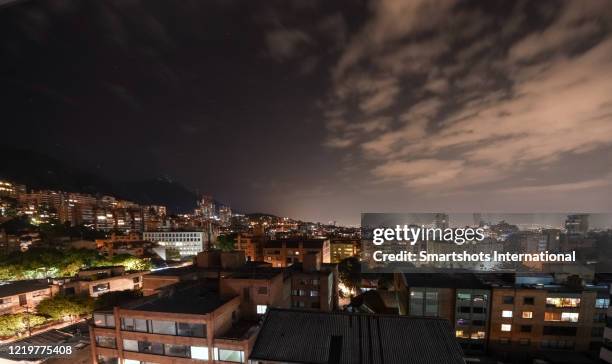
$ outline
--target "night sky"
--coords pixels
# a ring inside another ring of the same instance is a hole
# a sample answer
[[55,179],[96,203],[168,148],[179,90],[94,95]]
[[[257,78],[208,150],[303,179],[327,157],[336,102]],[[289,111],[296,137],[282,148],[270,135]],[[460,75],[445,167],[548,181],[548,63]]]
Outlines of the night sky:
[[116,180],[135,180],[165,176],[244,211],[263,211],[307,220],[358,224],[361,212],[459,211],[534,212],[557,211],[612,211],[612,1],[372,1],[65,1],[0,1],[0,143],[40,152]]

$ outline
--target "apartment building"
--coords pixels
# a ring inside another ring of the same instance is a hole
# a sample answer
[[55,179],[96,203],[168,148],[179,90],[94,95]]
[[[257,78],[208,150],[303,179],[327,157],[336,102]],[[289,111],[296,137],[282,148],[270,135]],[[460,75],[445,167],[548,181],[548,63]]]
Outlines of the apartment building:
[[400,315],[406,315],[420,317],[435,317],[447,319],[452,325],[456,338],[463,349],[468,353],[481,353],[486,351],[488,340],[488,332],[490,324],[489,315],[491,300],[491,285],[484,282],[473,274],[445,274],[441,273],[431,274],[405,273],[395,273],[395,288],[398,293],[398,304]]
[[280,239],[267,241],[263,248],[264,261],[270,263],[274,267],[286,267],[298,262],[303,262],[303,256],[307,253],[316,253],[320,254],[323,263],[330,263],[330,243],[329,239],[310,239],[292,238],[290,239]]
[[272,307],[285,308],[289,307],[291,300],[290,296],[291,282],[289,274],[286,270],[271,268],[262,268],[251,270],[244,270],[222,276],[219,282],[219,290],[222,297],[229,297],[240,296],[240,310],[244,318],[256,319],[267,312],[268,308]]
[[234,297],[223,299],[217,294],[192,284],[175,286],[168,295],[151,297],[117,307],[110,311],[94,312],[90,331],[92,362],[96,364],[118,363],[127,364],[156,363],[160,364],[197,363],[245,363],[253,346],[257,331],[256,322],[242,320],[240,314],[240,297]]
[[322,266],[319,253],[309,253],[303,256],[303,263],[295,263],[290,267],[291,281],[291,308],[312,309],[324,311],[331,311],[338,307],[337,284],[337,270],[335,265],[330,265]]
[[598,351],[602,344],[605,325],[605,319],[610,300],[608,286],[595,286],[575,287],[553,284],[543,284],[530,286],[500,287],[492,288],[491,326],[489,344],[492,351],[513,358],[523,358],[544,350],[561,350],[581,352]]
[[247,234],[243,233],[237,235],[236,240],[235,249],[238,250],[244,251],[247,259],[251,261],[264,261],[263,252],[263,248],[267,238],[263,235],[255,234]]
[[0,314],[11,314],[34,310],[43,299],[52,297],[59,292],[59,286],[46,280],[21,280],[23,281],[0,282]]
[[123,266],[112,266],[110,267],[96,267],[79,271],[76,277],[65,280],[62,287],[63,293],[69,295],[87,295],[91,297],[97,297],[108,292],[128,290],[138,290],[143,288],[143,277],[150,272],[138,271],[126,272]]
[[360,246],[361,242],[356,239],[330,239],[330,263],[338,263],[344,259],[355,256],[359,256]]

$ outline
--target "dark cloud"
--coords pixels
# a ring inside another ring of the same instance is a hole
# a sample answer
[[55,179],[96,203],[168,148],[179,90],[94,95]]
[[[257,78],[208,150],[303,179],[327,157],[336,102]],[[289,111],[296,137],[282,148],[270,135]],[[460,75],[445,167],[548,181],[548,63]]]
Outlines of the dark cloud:
[[421,0],[336,1],[205,2],[121,1],[89,2],[63,1],[0,3],[0,97],[3,101],[3,130],[18,137],[6,141],[72,160],[85,167],[98,164],[107,176],[136,179],[164,174],[245,210],[266,211],[310,219],[357,223],[361,211],[494,210],[498,211],[607,210],[612,206],[602,195],[610,195],[612,166],[612,7],[608,1],[439,1]]

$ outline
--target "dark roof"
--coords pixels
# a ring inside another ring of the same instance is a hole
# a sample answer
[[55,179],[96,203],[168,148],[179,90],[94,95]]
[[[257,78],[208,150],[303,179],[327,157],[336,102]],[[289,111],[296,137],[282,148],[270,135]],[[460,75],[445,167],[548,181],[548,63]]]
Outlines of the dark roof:
[[443,288],[463,288],[486,289],[490,288],[490,285],[485,283],[474,274],[466,273],[451,274],[447,273],[436,273],[432,274],[424,273],[403,273],[408,287],[420,287]]
[[291,238],[289,239],[282,239],[270,240],[264,243],[264,248],[282,248],[283,244],[288,248],[298,248],[300,243],[302,243],[304,249],[321,249],[326,239],[309,239]]
[[453,363],[464,364],[462,351],[455,338],[448,321],[442,319],[387,315],[373,315],[277,309],[270,309],[266,316],[249,359],[286,363],[339,364],[357,363],[368,364],[422,364]]
[[34,291],[41,290],[47,288],[51,285],[47,280],[23,280],[19,281],[5,282],[0,283],[0,297],[6,297]]
[[201,285],[184,285],[179,288],[167,296],[147,300],[141,304],[135,305],[128,303],[122,307],[133,310],[140,311],[193,314],[200,314],[202,315],[210,313],[230,300],[221,298],[218,293],[213,292],[202,286]]

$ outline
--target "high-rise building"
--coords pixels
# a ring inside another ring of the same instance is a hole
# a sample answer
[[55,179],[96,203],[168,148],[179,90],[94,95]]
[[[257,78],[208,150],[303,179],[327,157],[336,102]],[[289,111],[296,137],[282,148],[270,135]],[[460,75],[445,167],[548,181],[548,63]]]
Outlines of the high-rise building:
[[565,223],[565,227],[569,236],[583,236],[587,234],[589,226],[588,217],[590,216],[587,214],[574,214],[572,215],[568,215]]
[[448,214],[442,213],[436,213],[434,219],[434,224],[436,228],[445,229],[449,227],[449,218]]
[[219,221],[221,225],[225,227],[229,227],[231,223],[232,212],[230,207],[228,206],[223,205],[219,207]]
[[195,212],[195,216],[206,219],[211,219],[215,218],[216,214],[216,210],[214,198],[210,196],[202,196],[198,202],[197,200],[197,207]]

